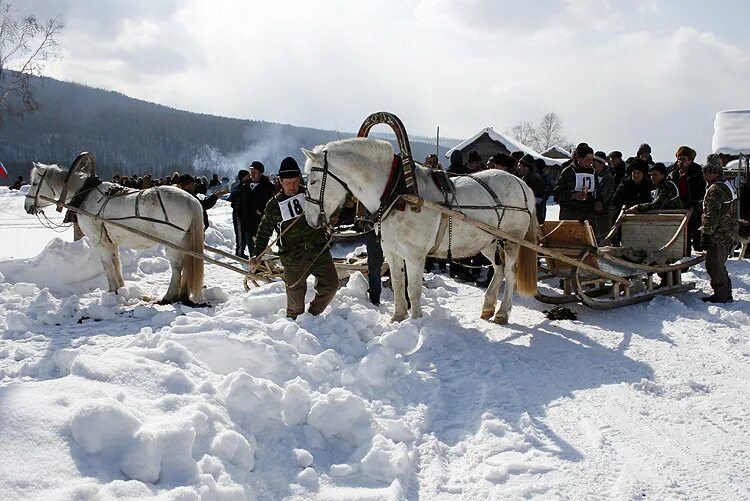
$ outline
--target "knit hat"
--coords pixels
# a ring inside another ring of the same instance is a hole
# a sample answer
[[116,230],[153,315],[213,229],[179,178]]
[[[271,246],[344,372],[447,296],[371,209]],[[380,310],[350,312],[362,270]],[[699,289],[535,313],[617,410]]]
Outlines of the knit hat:
[[705,164],[702,169],[704,174],[723,174],[723,168],[718,154],[713,153],[708,155]]
[[598,151],[594,153],[594,159],[599,161],[602,163],[606,164],[607,162],[607,157],[604,151]]
[[641,171],[645,176],[648,172],[649,167],[647,163],[640,158],[634,157],[630,163],[629,161],[631,171],[636,170]]
[[281,162],[278,174],[280,178],[285,179],[293,178],[301,176],[301,172],[297,162],[293,157],[286,157]]
[[263,163],[262,163],[259,161],[253,161],[250,166],[251,169],[255,169],[259,171],[261,173],[263,173],[265,168],[264,167]]
[[468,159],[468,163],[477,162],[475,161],[482,162],[482,158],[476,150],[472,150],[469,154]]
[[508,169],[515,168],[517,161],[513,157],[507,154],[501,153],[497,153],[491,157],[491,160],[497,165],[504,168]]
[[653,172],[656,171],[666,176],[667,172],[667,170],[666,166],[662,163],[656,163],[650,168],[649,172]]
[[521,164],[527,167],[531,170],[533,170],[535,166],[534,163],[534,157],[530,154],[525,154],[520,160],[520,164]]
[[675,157],[677,157],[684,156],[688,158],[692,161],[694,160],[696,156],[696,151],[691,148],[687,146],[680,146],[676,152]]
[[646,143],[642,143],[639,147],[637,151],[637,156],[639,156],[643,153],[647,153],[651,154],[652,152],[651,146]]
[[589,154],[593,154],[594,152],[592,148],[586,143],[580,143],[575,149],[575,156],[580,159],[585,157]]
[[619,158],[621,159],[623,155],[621,154],[623,153],[617,150],[613,150],[615,151],[610,152],[608,156],[611,158]]
[[238,179],[242,179],[249,174],[249,171],[245,170],[246,169],[242,169],[238,171],[237,177]]

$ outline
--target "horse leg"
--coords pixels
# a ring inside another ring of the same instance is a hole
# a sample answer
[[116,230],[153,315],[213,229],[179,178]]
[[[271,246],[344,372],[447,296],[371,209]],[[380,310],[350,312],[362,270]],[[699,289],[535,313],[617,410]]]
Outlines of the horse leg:
[[182,298],[181,279],[184,257],[184,253],[168,248],[165,250],[166,256],[170,263],[172,273],[169,286],[167,292],[160,302],[163,304],[167,304],[177,302]]
[[[495,263],[495,255],[496,245],[494,244],[482,250],[482,252],[492,263],[494,271],[493,276],[487,288],[485,295],[480,318],[484,320],[490,319],[494,314],[497,301],[497,296],[500,286],[504,279],[504,265],[502,261],[498,264]],[[502,249],[499,250],[502,258]]]
[[515,288],[516,278],[515,271],[520,248],[520,244],[505,241],[505,251],[504,255],[505,259],[504,267],[505,281],[505,287],[503,297],[500,306],[497,311],[494,318],[494,322],[500,324],[507,324],[512,306],[512,299]]
[[408,292],[411,305],[411,318],[416,319],[422,317],[421,300],[422,288],[422,284],[425,262],[425,255],[418,259],[411,255],[406,262],[406,270],[408,278]]
[[389,265],[391,281],[393,289],[395,310],[391,320],[393,322],[399,322],[407,318],[408,314],[405,293],[404,260],[399,255],[392,253],[386,253],[386,259]]
[[100,245],[94,246],[99,256],[108,280],[108,288],[109,292],[116,292],[120,287],[124,287],[124,280],[122,276],[120,259],[118,246],[108,240],[102,241]]

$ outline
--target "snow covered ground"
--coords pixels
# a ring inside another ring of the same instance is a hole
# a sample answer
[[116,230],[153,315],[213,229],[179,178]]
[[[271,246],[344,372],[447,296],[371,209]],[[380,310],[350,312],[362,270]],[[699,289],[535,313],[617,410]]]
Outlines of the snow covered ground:
[[[5,223],[0,230],[0,495],[0,499],[341,499],[746,499],[750,497],[750,343],[748,338],[750,262],[730,261],[736,303],[720,306],[702,304],[700,290],[603,313],[574,305],[578,321],[548,321],[541,311],[547,307],[530,298],[517,298],[509,326],[500,326],[479,320],[482,290],[439,275],[426,275],[425,318],[391,325],[392,293],[386,289],[382,307],[367,302],[365,278],[355,274],[322,317],[301,316],[296,323],[284,318],[285,295],[278,282],[244,293],[240,276],[216,267],[207,267],[207,291],[212,307],[161,306],[141,299],[143,295],[159,297],[166,289],[168,266],[162,250],[121,252],[127,286],[118,296],[104,291],[106,282],[86,240],[71,244],[69,232],[61,240],[23,213],[23,196],[0,187],[0,207]],[[212,210],[207,242],[231,250],[233,244],[227,205]],[[685,276],[707,290],[706,269],[698,266]]]

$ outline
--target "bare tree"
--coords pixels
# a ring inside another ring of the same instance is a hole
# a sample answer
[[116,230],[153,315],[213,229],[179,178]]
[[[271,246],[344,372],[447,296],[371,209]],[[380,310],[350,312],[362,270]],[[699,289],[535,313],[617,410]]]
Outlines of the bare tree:
[[64,27],[59,16],[41,22],[33,15],[23,17],[18,14],[12,2],[0,0],[0,124],[4,116],[20,117],[37,109],[40,105],[34,98],[30,77],[40,75],[46,63],[60,57],[61,43],[60,36]]
[[530,121],[521,121],[506,132],[510,136],[523,144],[534,148],[537,141],[536,134],[536,129]]
[[562,133],[562,122],[559,116],[555,112],[551,112],[544,115],[542,119],[536,128],[536,133],[537,145],[540,152],[554,146],[562,146],[568,142],[566,137]]
[[534,125],[530,122],[526,121],[522,121],[517,124],[507,132],[513,138],[539,152],[542,152],[554,146],[559,146],[567,150],[571,144],[566,137],[562,133],[562,121],[558,114],[554,112],[550,112],[545,114],[538,124]]

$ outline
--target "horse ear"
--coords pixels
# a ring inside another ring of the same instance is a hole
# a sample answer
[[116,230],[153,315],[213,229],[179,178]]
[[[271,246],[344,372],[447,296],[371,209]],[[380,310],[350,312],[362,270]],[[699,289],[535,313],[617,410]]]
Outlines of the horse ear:
[[305,157],[309,159],[311,161],[318,164],[322,165],[322,159],[319,154],[301,147],[301,150]]

